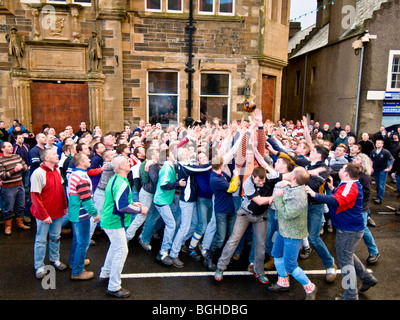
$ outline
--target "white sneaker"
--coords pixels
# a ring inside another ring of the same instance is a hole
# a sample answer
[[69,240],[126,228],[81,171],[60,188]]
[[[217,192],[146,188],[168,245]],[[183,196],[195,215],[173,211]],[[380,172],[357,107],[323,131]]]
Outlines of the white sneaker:
[[37,279],[41,279],[45,277],[47,274],[47,272],[46,272],[44,267],[39,267],[36,271],[36,277]]

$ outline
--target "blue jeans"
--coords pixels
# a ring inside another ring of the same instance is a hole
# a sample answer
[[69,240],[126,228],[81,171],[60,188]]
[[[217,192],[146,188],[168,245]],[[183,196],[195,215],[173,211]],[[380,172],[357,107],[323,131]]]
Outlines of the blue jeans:
[[278,231],[273,247],[272,251],[272,255],[274,258],[274,263],[279,276],[282,277],[287,277],[287,273],[291,274],[295,279],[303,285],[307,285],[310,281],[302,269],[298,266],[297,261],[303,239],[298,239],[283,237]]
[[300,250],[302,243],[302,239],[287,238],[282,236],[278,231],[273,247],[271,254],[275,258],[284,258],[284,265],[287,272],[291,274],[298,266],[297,261]]
[[80,222],[72,222],[73,238],[72,236],[71,246],[70,250],[69,263],[72,267],[71,275],[74,276],[80,275],[84,270],[84,262],[89,245],[90,241],[90,218]]
[[[126,231],[126,236],[127,240],[131,240],[135,235],[137,230],[142,226],[146,219],[147,215],[137,214],[132,217],[132,221]],[[154,210],[154,206],[153,202],[154,194],[148,192],[143,189],[141,189],[138,197],[139,201],[142,205],[150,210]]]
[[212,199],[204,198],[199,197],[197,200],[197,218],[198,216],[197,222],[198,220],[197,226],[194,232],[199,235],[204,235],[207,226],[212,216],[213,204]]
[[388,173],[383,171],[375,171],[374,174],[375,183],[377,192],[377,196],[376,199],[382,201],[384,196],[385,189],[387,177]]
[[34,266],[35,270],[41,267],[45,266],[44,261],[46,255],[47,239],[48,234],[49,236],[49,260],[53,262],[60,260],[59,250],[60,246],[60,235],[61,231],[62,217],[57,219],[53,219],[51,224],[45,224],[43,220],[36,219],[37,229],[34,246]]
[[155,207],[154,204],[149,210],[147,214],[147,216],[142,229],[141,237],[141,241],[146,244],[150,244],[151,238],[152,240],[153,231],[157,223],[160,219],[160,215],[158,211]]
[[364,230],[356,232],[352,231],[344,231],[336,228],[336,251],[339,265],[341,269],[341,274],[343,279],[342,284],[344,288],[343,298],[347,300],[353,300],[358,299],[357,281],[356,276],[360,278],[362,282],[370,282],[372,278],[372,274],[367,271],[365,267],[359,259],[354,253],[357,246],[363,236]]
[[121,275],[128,253],[128,249],[126,237],[124,228],[117,229],[103,229],[109,238],[110,244],[100,275],[101,278],[109,278],[108,285],[108,291],[117,291],[121,289]]
[[232,233],[236,218],[236,214],[234,212],[230,213],[221,213],[215,212],[216,224],[216,232],[215,237],[208,252],[208,256],[212,259],[214,255],[218,250],[222,248],[225,242],[226,238],[230,237]]
[[177,258],[184,242],[185,237],[189,230],[191,223],[193,214],[196,214],[197,210],[196,206],[196,202],[187,202],[180,200],[179,205],[181,212],[181,223],[177,232],[174,238],[170,254],[170,257],[173,259]]
[[213,194],[212,203],[212,215],[210,220],[208,223],[203,237],[202,244],[203,249],[208,250],[210,249],[212,243],[215,236],[216,230],[216,222],[214,208],[214,196]]
[[3,217],[4,221],[10,220],[12,217],[12,213],[14,212],[16,218],[23,217],[24,213],[25,203],[25,190],[22,184],[19,186],[8,188],[3,187],[2,193],[3,203]]
[[364,232],[363,238],[364,242],[367,247],[368,251],[370,255],[378,254],[379,252],[374,239],[368,227],[367,226],[368,216],[370,211],[365,211],[367,212],[363,212],[364,226],[365,227]]
[[267,234],[266,239],[265,250],[267,254],[272,255],[272,249],[274,244],[273,237],[274,239],[274,235],[278,230],[278,222],[277,217],[276,210],[272,209],[273,208],[268,208],[267,213],[268,220],[267,221]]
[[175,220],[170,207],[169,205],[162,205],[164,206],[155,205],[156,209],[159,213],[163,220],[165,224],[163,240],[161,246],[160,252],[167,252],[171,249],[176,227],[176,225]]
[[315,250],[322,261],[323,265],[327,269],[333,266],[334,262],[334,258],[332,256],[324,243],[320,237],[320,231],[324,214],[324,204],[314,204],[308,206],[308,219],[307,224],[309,235],[309,240]]

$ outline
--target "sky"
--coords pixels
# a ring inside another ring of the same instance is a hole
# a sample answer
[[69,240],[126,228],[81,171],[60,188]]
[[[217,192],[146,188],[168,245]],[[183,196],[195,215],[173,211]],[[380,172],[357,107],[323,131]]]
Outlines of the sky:
[[[317,0],[291,0],[291,6],[290,19],[297,19],[294,21],[301,22],[301,25],[302,29],[306,28],[310,26],[316,22],[316,16]],[[315,11],[312,14],[311,11]],[[305,17],[304,14],[308,14]]]

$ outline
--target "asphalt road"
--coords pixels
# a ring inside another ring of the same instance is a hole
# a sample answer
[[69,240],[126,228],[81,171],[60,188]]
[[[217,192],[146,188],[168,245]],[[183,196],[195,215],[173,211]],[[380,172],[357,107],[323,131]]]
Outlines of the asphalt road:
[[[154,259],[161,244],[159,240],[153,241],[153,251],[144,251],[135,237],[134,238],[124,267],[122,285],[133,293],[127,300],[141,302],[146,307],[149,313],[178,312],[178,309],[163,309],[166,305],[175,306],[185,305],[190,306],[197,301],[204,303],[213,303],[221,301],[242,305],[259,305],[258,302],[274,300],[287,301],[304,301],[305,295],[302,286],[292,278],[290,292],[272,293],[267,290],[267,285],[261,283],[247,272],[249,247],[245,246],[244,252],[240,260],[230,264],[222,282],[218,283],[213,279],[213,273],[204,268],[200,262],[196,262],[182,252],[180,256],[185,263],[185,267],[181,269],[163,266]],[[19,231],[14,228],[11,236],[4,236],[2,224],[0,227],[0,302],[48,300],[75,301],[87,300],[98,301],[113,301],[117,299],[106,295],[106,286],[97,281],[109,244],[107,236],[101,232],[93,237],[97,244],[88,249],[87,257],[92,261],[87,270],[95,271],[95,279],[80,282],[70,281],[70,270],[56,272],[55,289],[46,289],[41,280],[36,279],[33,264],[33,248],[35,233],[35,224],[33,220],[29,231]],[[377,285],[359,296],[360,300],[369,301],[400,300],[399,273],[400,275],[400,248],[399,244],[400,228],[400,216],[395,216],[392,209],[399,207],[400,199],[395,190],[396,185],[388,181],[384,200],[382,205],[371,204],[371,216],[378,226],[370,228],[381,254],[381,259],[374,265],[368,267],[379,281]],[[317,301],[332,301],[343,292],[340,273],[333,284],[327,284],[324,279],[324,269],[320,259],[315,252],[306,260],[299,260],[299,265],[308,273],[311,280],[318,288]],[[71,235],[66,235],[61,238],[61,261],[68,263]],[[331,233],[326,232],[321,237],[335,258],[335,232]],[[357,248],[356,253],[365,264],[368,254],[366,246],[361,242]],[[276,272],[272,271],[267,273],[271,283],[277,280]],[[194,305],[189,312],[199,314]]]

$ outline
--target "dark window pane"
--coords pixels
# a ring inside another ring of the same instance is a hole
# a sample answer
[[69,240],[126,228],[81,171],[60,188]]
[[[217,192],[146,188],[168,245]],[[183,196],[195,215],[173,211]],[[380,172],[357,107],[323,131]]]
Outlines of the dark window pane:
[[201,95],[228,95],[229,93],[229,75],[227,74],[221,74],[203,73],[201,76]]
[[149,122],[153,124],[159,123],[164,124],[169,124],[170,122],[175,123],[177,122],[177,96],[170,96],[166,95],[160,96],[155,96],[149,95]]
[[178,74],[175,72],[149,72],[149,87],[148,92],[151,93],[162,93],[177,94],[178,92],[178,80],[177,82]]

